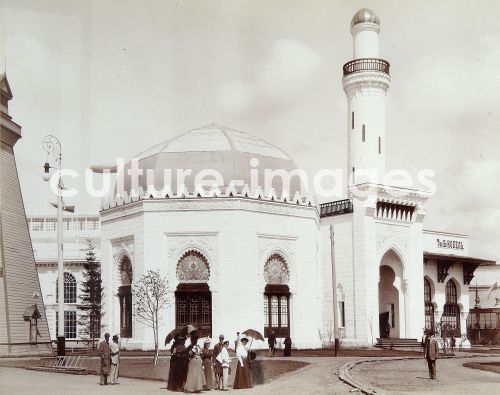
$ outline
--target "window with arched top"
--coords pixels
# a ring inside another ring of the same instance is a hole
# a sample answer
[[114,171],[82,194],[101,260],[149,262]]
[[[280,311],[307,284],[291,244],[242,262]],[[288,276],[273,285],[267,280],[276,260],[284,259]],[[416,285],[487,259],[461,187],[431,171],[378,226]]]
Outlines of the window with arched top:
[[434,306],[432,303],[432,291],[430,281],[424,277],[424,292],[425,314],[425,329],[434,330]]
[[131,285],[133,280],[133,275],[132,264],[130,258],[125,255],[121,258],[119,266],[121,283],[123,285]]
[[119,287],[118,294],[120,309],[120,336],[123,338],[128,338],[132,337],[132,293],[133,271],[132,263],[130,259],[127,255],[123,255],[119,262],[119,267],[121,286]]
[[[77,283],[75,278],[73,274],[64,271],[64,303],[77,303]],[[59,291],[58,284],[58,280],[56,280],[56,301],[58,301],[58,289]]]
[[445,294],[446,302],[444,306],[441,321],[442,331],[444,335],[448,336],[453,332],[460,337],[460,309],[458,303],[457,304],[458,298],[457,289],[456,285],[453,280],[450,279],[447,283],[445,287]]
[[264,336],[268,337],[272,332],[277,337],[284,337],[289,336],[290,332],[289,327],[290,315],[289,310],[290,294],[288,284],[290,276],[289,275],[288,266],[284,257],[277,253],[270,256],[267,260],[264,266],[264,277],[266,284],[264,295]]
[[177,277],[180,282],[208,282],[210,275],[209,265],[207,260],[204,255],[197,251],[191,250],[183,255],[179,260],[177,267],[176,273]]

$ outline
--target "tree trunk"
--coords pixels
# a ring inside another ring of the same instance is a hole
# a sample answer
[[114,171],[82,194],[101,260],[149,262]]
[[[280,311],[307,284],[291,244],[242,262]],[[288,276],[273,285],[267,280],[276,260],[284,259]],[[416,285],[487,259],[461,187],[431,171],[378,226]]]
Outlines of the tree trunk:
[[158,361],[158,329],[156,325],[156,328],[154,327],[153,326],[154,338],[155,351],[154,358],[154,365],[157,365]]

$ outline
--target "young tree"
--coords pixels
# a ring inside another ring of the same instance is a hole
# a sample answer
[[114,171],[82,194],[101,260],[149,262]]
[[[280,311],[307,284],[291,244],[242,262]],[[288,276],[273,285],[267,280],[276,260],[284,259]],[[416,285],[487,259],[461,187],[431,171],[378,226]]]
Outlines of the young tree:
[[102,284],[100,269],[100,265],[96,260],[94,250],[94,246],[91,239],[87,239],[88,246],[87,248],[86,261],[84,264],[83,280],[81,284],[80,304],[78,306],[79,313],[80,335],[84,340],[94,351],[97,347],[102,327],[101,320],[103,315],[102,308],[102,303],[104,292]]
[[168,306],[168,298],[169,286],[166,277],[162,277],[160,271],[148,270],[134,285],[133,290],[135,309],[134,313],[137,320],[152,328],[153,329],[155,350],[154,359],[155,366],[158,360],[159,343],[158,336],[159,338],[158,330],[161,319],[161,311]]

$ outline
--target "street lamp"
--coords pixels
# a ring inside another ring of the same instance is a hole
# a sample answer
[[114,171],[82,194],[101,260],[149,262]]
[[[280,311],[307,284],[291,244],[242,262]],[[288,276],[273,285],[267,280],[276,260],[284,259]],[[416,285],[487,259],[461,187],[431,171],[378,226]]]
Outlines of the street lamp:
[[[60,172],[62,168],[62,157],[60,141],[54,136],[48,134],[43,141],[43,146],[47,154],[47,161],[43,166],[44,170],[43,179],[46,181],[50,180],[50,169],[58,169],[57,198],[57,212],[57,222],[58,268],[58,317],[57,356],[65,356],[64,310],[64,274],[63,251],[63,210],[74,212],[74,206],[65,208],[62,197],[62,193],[64,186]],[[48,157],[52,155],[56,163],[55,167],[49,166]]]

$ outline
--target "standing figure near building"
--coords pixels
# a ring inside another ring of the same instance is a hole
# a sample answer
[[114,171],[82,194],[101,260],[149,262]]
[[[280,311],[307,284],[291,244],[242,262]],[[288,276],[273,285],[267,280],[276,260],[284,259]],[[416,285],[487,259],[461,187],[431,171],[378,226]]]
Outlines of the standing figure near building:
[[100,385],[108,385],[107,379],[110,372],[111,356],[111,349],[109,343],[110,334],[105,332],[105,340],[101,341],[98,348],[98,353],[101,359],[101,365],[100,374],[101,372],[100,381]]
[[268,338],[269,352],[269,357],[270,357],[274,356],[275,348],[277,341],[276,337],[273,331],[272,331],[269,336]]
[[428,365],[429,375],[431,379],[436,379],[436,361],[438,357],[439,351],[439,346],[437,340],[436,341],[434,330],[429,333],[428,339],[426,343],[425,356]]
[[199,336],[193,332],[191,334],[191,343],[188,347],[188,353],[189,359],[187,375],[186,382],[184,387],[184,391],[193,393],[202,391],[204,387],[205,383],[205,377],[203,373],[202,361],[201,356],[201,349],[198,345]]
[[230,359],[228,350],[229,348],[229,341],[225,341],[224,343],[224,347],[223,348],[217,357],[217,360],[221,363],[223,371],[222,380],[222,390],[227,391],[228,389],[228,384],[230,369]]
[[212,357],[212,351],[208,348],[210,347],[211,339],[207,338],[204,343],[204,347],[201,353],[202,363],[205,379],[204,390],[209,390],[213,389],[213,380]]
[[236,337],[234,350],[236,351],[236,350],[240,344],[240,338],[241,340],[240,332],[235,333],[237,334],[237,337]]
[[119,362],[119,348],[118,339],[119,341],[118,335],[114,335],[112,339],[113,340],[110,345],[111,354],[111,365],[110,376],[111,384],[118,384]]
[[291,355],[291,351],[292,341],[290,337],[291,336],[287,336],[284,341],[284,352],[283,356],[286,357],[290,357]]
[[252,377],[250,361],[249,354],[246,344],[248,343],[248,338],[245,337],[241,339],[241,345],[237,348],[236,353],[238,360],[237,364],[237,368],[233,388],[237,389],[252,388]]
[[222,377],[223,371],[221,363],[217,360],[217,357],[224,347],[224,336],[222,333],[219,337],[219,343],[217,343],[214,347],[212,358],[214,366],[215,379],[216,383],[216,387],[217,389],[221,389],[222,381]]
[[185,347],[185,343],[186,337],[179,335],[174,338],[174,342],[171,348],[171,354],[167,389],[171,391],[178,391],[182,392],[184,389],[184,385],[186,381],[187,371],[188,356],[187,355],[187,348]]

